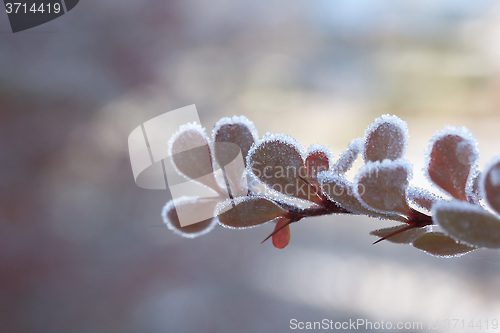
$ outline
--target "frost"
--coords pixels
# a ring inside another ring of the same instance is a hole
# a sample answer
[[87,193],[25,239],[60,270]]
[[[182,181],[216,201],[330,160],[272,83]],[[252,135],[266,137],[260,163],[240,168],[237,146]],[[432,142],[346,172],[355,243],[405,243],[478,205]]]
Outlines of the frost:
[[251,149],[247,157],[247,172],[254,178],[263,182],[273,192],[300,199],[315,202],[319,199],[316,194],[311,188],[312,186],[308,181],[308,175],[304,162],[305,158],[304,153],[297,141],[290,137],[282,134],[278,134],[265,137],[255,144]]
[[194,180],[217,191],[220,190],[213,174],[213,163],[208,138],[204,129],[198,123],[190,123],[181,126],[175,134],[170,139],[168,143],[168,153],[171,158],[172,164],[177,172],[189,180]]
[[481,172],[475,168],[473,169],[475,169],[468,178],[465,190],[468,203],[469,202],[475,204],[479,204],[482,197],[480,188]]
[[497,156],[489,162],[484,171],[483,176],[480,183],[481,185],[481,191],[483,196],[490,207],[498,214],[500,214],[500,156]]
[[483,209],[479,206],[459,201],[454,201],[450,202],[440,202],[435,204],[432,210],[434,222],[438,225],[450,236],[457,240],[462,241],[472,246],[492,248],[500,248],[500,220]]
[[404,156],[409,135],[406,122],[396,116],[384,115],[375,120],[365,131],[364,146],[363,158],[365,162],[370,161],[382,161],[385,159],[395,160]]
[[[163,207],[162,214],[163,221],[170,230],[177,234],[187,238],[194,238],[205,234],[211,231],[216,226],[216,219],[213,218],[215,205],[217,204],[218,200],[203,199],[192,197],[180,197],[173,200],[171,200]],[[211,209],[211,217],[202,221],[182,227],[176,210],[183,209],[199,212],[200,208],[206,204],[206,209]]]
[[248,197],[239,197],[232,200],[226,200],[218,204],[215,210],[215,212],[218,217],[218,223],[225,227],[239,229],[253,227],[266,223],[280,216],[284,215],[286,211],[272,201],[263,197],[257,196],[250,196]]
[[312,144],[308,147],[307,152],[306,156],[307,155],[308,156],[315,153],[320,152],[324,153],[328,158],[329,161],[333,160],[332,159],[332,154],[329,148],[323,145],[319,144]]
[[470,132],[464,127],[455,127],[447,126],[443,130],[436,133],[431,140],[429,147],[426,152],[426,167],[425,173],[431,181],[455,198],[463,201],[467,200],[466,188],[471,182],[468,178],[474,176],[476,168],[476,163],[478,159],[478,151],[476,141]]
[[348,149],[341,154],[337,162],[333,165],[332,169],[337,173],[341,174],[345,173],[350,169],[357,158],[363,146],[363,138],[358,138],[351,141],[348,146]]
[[410,208],[406,200],[406,189],[408,185],[408,181],[411,177],[411,165],[408,161],[400,159],[393,161],[387,159],[381,162],[369,162],[360,169],[355,179],[354,193],[359,200],[370,209],[375,210],[381,213],[398,213],[408,217],[410,213]]
[[407,196],[408,200],[419,207],[429,211],[432,209],[432,205],[437,202],[444,200],[441,197],[423,188],[418,188],[410,185],[407,189]]

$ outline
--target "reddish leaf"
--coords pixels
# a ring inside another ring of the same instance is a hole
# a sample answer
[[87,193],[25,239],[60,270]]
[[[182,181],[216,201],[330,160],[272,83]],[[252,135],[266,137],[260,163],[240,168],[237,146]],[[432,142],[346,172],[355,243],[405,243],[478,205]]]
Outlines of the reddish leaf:
[[410,167],[408,163],[402,160],[393,161],[389,160],[385,160],[382,162],[369,162],[360,169],[355,181],[356,183],[356,194],[362,202],[371,208],[379,212],[386,213],[397,213],[408,217],[410,213],[410,208],[406,200],[406,189],[408,185],[408,179],[410,175]]
[[408,134],[407,124],[399,118],[395,116],[384,115],[376,119],[365,132],[365,141],[363,157],[365,161],[382,161],[385,159],[395,160],[400,158],[403,156],[406,149]]
[[452,202],[440,202],[435,204],[433,208],[433,221],[437,224],[450,236],[456,239],[464,242],[472,246],[491,248],[500,248],[500,219],[492,215],[479,206],[474,205],[464,202],[454,201]]
[[413,246],[430,254],[440,257],[455,257],[463,255],[476,249],[477,248],[464,244],[460,243],[456,241],[452,238],[440,232],[432,232],[424,235],[420,237],[413,242]]
[[287,136],[281,135],[275,135],[264,138],[251,149],[248,156],[247,164],[253,174],[270,188],[285,195],[315,202],[320,201],[308,179],[308,175],[304,163],[300,147],[295,140]]
[[[204,234],[210,231],[215,226],[216,222],[214,218],[214,209],[218,201],[214,199],[204,199],[188,197],[182,197],[168,202],[163,208],[162,215],[164,221],[169,229],[184,237],[193,238]],[[193,212],[193,215],[189,216],[189,212]],[[179,214],[183,218],[179,219]]]
[[227,200],[220,204],[217,209],[217,212],[219,223],[226,227],[235,228],[246,228],[256,226],[270,221],[285,214],[286,210],[277,205],[273,202],[263,197],[239,197],[234,200],[234,207],[232,200]]
[[257,134],[253,123],[243,116],[235,116],[231,118],[226,117],[219,120],[215,125],[213,130],[214,148],[214,152],[215,158],[224,173],[224,179],[228,186],[227,191],[233,196],[245,196],[248,191],[248,184],[245,172],[246,160],[250,148],[257,138]]
[[319,172],[326,171],[329,169],[330,163],[330,154],[327,148],[323,146],[315,145],[310,147],[305,163],[309,180],[317,185],[317,176]]
[[275,247],[279,249],[283,249],[284,248],[289,244],[290,238],[290,228],[289,224],[286,224],[290,221],[286,218],[280,218],[276,224],[275,228],[275,232],[272,237],[272,242]]
[[[257,138],[257,134],[253,123],[243,116],[235,116],[231,118],[222,118],[215,124],[213,132],[213,138],[215,143],[220,142],[234,143],[239,147],[243,158],[246,164],[246,158],[251,147]],[[227,151],[224,146],[220,146],[219,150],[215,144],[214,154],[217,161],[220,165],[224,166],[230,163],[236,157],[232,151]]]
[[219,188],[215,179],[211,153],[207,138],[203,128],[199,125],[194,123],[181,126],[178,131],[172,137],[169,142],[169,155],[171,156],[173,164],[179,173],[186,176],[189,179],[195,180],[219,192]]
[[500,214],[500,157],[498,157],[490,163],[484,172],[483,184],[483,188],[484,196],[487,202],[494,211],[498,214]]
[[437,185],[452,196],[457,199],[465,201],[467,200],[466,186],[471,170],[475,165],[478,154],[474,139],[470,133],[464,128],[449,128],[437,133],[433,139],[428,164],[428,173],[431,180]]

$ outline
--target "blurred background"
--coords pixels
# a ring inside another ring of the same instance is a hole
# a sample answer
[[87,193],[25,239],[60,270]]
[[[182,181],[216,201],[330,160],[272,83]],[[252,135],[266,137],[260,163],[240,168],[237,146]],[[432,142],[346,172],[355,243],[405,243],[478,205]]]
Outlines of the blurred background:
[[261,136],[268,131],[288,133],[306,146],[317,142],[329,146],[336,157],[354,137],[359,137],[374,118],[389,112],[406,120],[411,134],[407,157],[415,163],[415,181],[420,183],[425,151],[432,134],[446,125],[467,126],[478,140],[481,167],[500,150],[500,3],[492,0],[387,0],[209,1],[100,1],[82,1],[68,14],[34,29],[12,35],[4,10],[0,14],[0,332],[287,332],[292,318],[301,321],[332,320],[407,321],[424,323],[424,329],[404,330],[428,332],[430,323],[440,322],[440,332],[447,331],[446,319],[483,320],[482,328],[474,327],[473,332],[487,331],[485,322],[500,318],[500,259],[498,251],[480,250],[456,259],[438,259],[410,247],[383,242],[374,246],[369,231],[393,224],[368,218],[331,216],[309,219],[292,226],[291,244],[284,250],[275,250],[270,242],[259,244],[272,230],[272,225],[241,231],[219,228],[196,240],[184,239],[167,230],[160,217],[162,207],[170,197],[169,191],[144,190],[134,185],[126,139],[132,130],[150,118],[187,105],[196,104],[202,124],[210,130],[219,117],[243,114],[255,122]]

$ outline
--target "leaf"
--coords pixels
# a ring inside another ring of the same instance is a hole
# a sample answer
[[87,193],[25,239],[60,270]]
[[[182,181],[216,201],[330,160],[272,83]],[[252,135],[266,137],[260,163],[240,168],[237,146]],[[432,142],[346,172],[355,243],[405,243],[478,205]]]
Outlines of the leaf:
[[332,169],[335,173],[340,174],[346,173],[352,166],[363,146],[363,142],[361,138],[358,138],[351,141],[348,145],[348,149],[342,153],[337,161],[333,166]]
[[282,249],[286,247],[289,243],[290,239],[290,228],[289,224],[286,224],[290,221],[286,218],[280,218],[276,224],[275,228],[275,232],[272,237],[272,242],[275,248]]
[[498,156],[488,165],[484,172],[482,188],[483,195],[490,207],[498,214],[500,214],[500,156]]
[[457,240],[462,241],[472,246],[491,248],[500,248],[500,220],[483,209],[479,206],[473,205],[466,202],[453,201],[451,202],[440,202],[435,204],[433,208],[433,220],[438,225],[450,236]]
[[363,157],[365,162],[372,161],[382,161],[385,159],[395,160],[400,158],[404,155],[406,148],[408,136],[408,130],[406,122],[395,116],[383,115],[375,120],[367,129],[365,132],[365,139]]
[[382,213],[397,213],[406,216],[410,216],[410,208],[406,200],[406,190],[408,186],[408,179],[411,174],[411,169],[409,163],[403,160],[392,161],[387,159],[382,162],[369,162],[359,170],[358,174],[355,179],[355,195],[370,208]]
[[314,191],[308,179],[307,171],[305,167],[301,149],[297,142],[290,137],[283,135],[273,135],[264,138],[251,148],[247,160],[247,166],[249,173],[254,175],[271,189],[277,192],[293,197],[314,202],[319,202],[319,198]]
[[413,242],[413,246],[430,254],[435,256],[442,257],[455,257],[463,255],[476,249],[476,248],[456,241],[452,238],[440,232],[432,232],[424,235],[420,237]]
[[[207,233],[213,229],[216,224],[216,220],[214,218],[214,209],[218,202],[216,199],[203,199],[192,197],[182,197],[169,201],[163,208],[162,214],[163,220],[169,229],[182,236],[188,238],[194,238]],[[193,212],[193,215],[189,216],[189,212]],[[184,218],[179,219],[179,215]]]
[[411,186],[407,187],[407,199],[419,207],[429,211],[432,209],[432,205],[437,202],[443,200],[442,198],[431,192],[423,188],[419,188]]
[[466,186],[472,168],[474,168],[478,158],[478,154],[474,137],[470,133],[466,128],[447,127],[442,131],[436,133],[431,141],[430,153],[428,155],[428,174],[431,181],[455,198],[463,201],[467,200]]
[[320,172],[328,170],[330,165],[330,157],[331,155],[329,151],[326,147],[319,145],[311,145],[308,150],[308,154],[305,162],[308,178],[311,181],[317,184],[317,177]]
[[263,224],[283,215],[288,212],[273,202],[263,197],[256,197],[243,197],[235,198],[234,207],[231,200],[226,200],[220,204],[218,206],[216,210],[220,224],[226,227],[233,228],[247,228]]
[[329,199],[337,203],[344,208],[355,214],[366,215],[373,217],[388,219],[388,218],[396,220],[406,221],[406,219],[398,215],[381,213],[375,211],[367,207],[360,202],[359,198],[356,197],[354,193],[353,184],[344,177],[337,174],[333,171],[320,173],[318,179],[322,190],[327,195]]
[[171,138],[169,142],[169,152],[172,162],[178,173],[189,179],[195,180],[219,192],[219,188],[215,179],[211,153],[207,137],[203,128],[199,125],[195,123],[182,125],[176,133]]
[[[251,147],[258,138],[256,130],[252,122],[243,116],[235,116],[231,118],[225,117],[221,119],[215,124],[212,135],[215,143],[221,142],[232,143],[239,147],[245,163],[246,163],[246,158]],[[216,161],[223,167],[233,161],[236,156],[234,152],[228,151],[221,145],[219,150],[217,145],[215,145],[214,153]]]
[[[386,240],[394,243],[403,244],[411,244],[414,240],[428,232],[429,232],[429,228],[425,227],[420,228],[414,228],[401,232],[386,239]],[[402,224],[397,226],[386,228],[380,229],[370,232],[370,236],[371,235],[377,236],[382,238],[387,236],[396,231],[409,225],[406,224]]]

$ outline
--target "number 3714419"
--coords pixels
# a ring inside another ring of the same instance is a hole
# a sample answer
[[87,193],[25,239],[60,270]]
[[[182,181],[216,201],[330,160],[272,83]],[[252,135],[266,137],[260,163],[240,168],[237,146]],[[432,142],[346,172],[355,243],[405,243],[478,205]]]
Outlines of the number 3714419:
[[11,2],[13,3],[7,2],[9,3],[5,3],[6,9],[6,14],[23,14],[34,13],[32,14],[39,13],[56,13],[54,14],[60,13],[62,9],[60,3],[38,3],[40,4],[34,3],[30,4],[19,2]]

